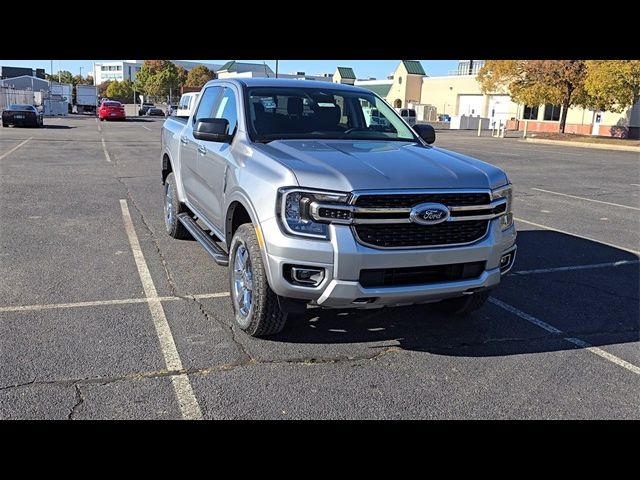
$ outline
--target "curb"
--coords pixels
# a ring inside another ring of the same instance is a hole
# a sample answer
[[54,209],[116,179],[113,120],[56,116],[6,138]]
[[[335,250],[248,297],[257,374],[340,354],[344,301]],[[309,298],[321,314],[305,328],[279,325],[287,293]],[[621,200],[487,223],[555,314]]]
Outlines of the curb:
[[640,147],[620,145],[616,145],[593,143],[574,142],[570,141],[552,140],[531,138],[527,138],[521,141],[536,143],[558,145],[587,148],[608,150],[623,151],[628,151],[640,153]]

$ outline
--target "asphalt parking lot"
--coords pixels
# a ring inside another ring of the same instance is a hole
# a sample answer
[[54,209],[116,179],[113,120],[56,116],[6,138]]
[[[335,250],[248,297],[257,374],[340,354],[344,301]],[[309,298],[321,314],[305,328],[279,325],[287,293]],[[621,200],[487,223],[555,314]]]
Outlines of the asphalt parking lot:
[[519,250],[515,267],[482,310],[467,318],[447,318],[428,305],[361,312],[312,310],[290,319],[284,332],[267,340],[253,339],[232,327],[226,269],[217,266],[195,241],[175,241],[164,232],[159,158],[161,119],[134,118],[124,122],[100,122],[88,117],[47,118],[43,129],[0,128],[0,419],[91,419],[380,418],[389,419],[480,418],[640,418],[639,280],[640,230],[640,154],[534,144],[511,139],[479,138],[472,132],[439,131],[436,145],[472,155],[506,169],[514,185]]

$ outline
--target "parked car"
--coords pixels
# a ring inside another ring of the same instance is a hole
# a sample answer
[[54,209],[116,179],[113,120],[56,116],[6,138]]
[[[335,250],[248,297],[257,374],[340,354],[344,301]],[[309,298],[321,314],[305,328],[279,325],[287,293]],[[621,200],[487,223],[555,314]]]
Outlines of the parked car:
[[165,115],[164,111],[162,109],[158,108],[149,108],[147,111],[146,115],[149,116],[160,116],[164,117]]
[[[227,266],[235,325],[252,336],[266,336],[282,331],[289,313],[304,311],[308,305],[330,308],[368,308],[437,302],[436,307],[450,314],[467,314],[479,309],[512,266],[516,253],[516,233],[512,213],[512,187],[503,169],[456,152],[433,147],[436,131],[427,123],[409,127],[381,97],[363,88],[339,84],[284,79],[230,78],[210,81],[202,89],[198,103],[188,119],[173,115],[165,120],[161,136],[162,181],[165,187],[164,214],[166,231],[174,238],[195,238],[219,265]],[[374,107],[389,124],[388,128],[367,124],[363,109]]]
[[111,120],[125,120],[126,116],[124,106],[120,102],[114,101],[105,101],[102,102],[98,111],[100,121]]
[[139,110],[138,115],[141,116],[145,115],[148,109],[153,108],[156,106],[152,103],[143,103],[140,109]]
[[8,127],[9,125],[16,126],[22,126],[43,127],[43,113],[36,108],[35,106],[26,104],[12,104],[2,111],[2,127]]

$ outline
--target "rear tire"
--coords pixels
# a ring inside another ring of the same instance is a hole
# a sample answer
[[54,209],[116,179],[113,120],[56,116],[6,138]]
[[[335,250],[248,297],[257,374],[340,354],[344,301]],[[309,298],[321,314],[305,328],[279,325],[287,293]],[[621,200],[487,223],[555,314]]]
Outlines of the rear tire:
[[287,313],[282,310],[277,296],[269,286],[258,240],[253,225],[248,223],[238,227],[231,241],[229,252],[229,273],[231,297],[234,313],[234,320],[236,325],[247,334],[256,337],[264,337],[280,333],[286,324]]
[[8,128],[8,124],[4,123],[2,123],[2,127],[4,128]]
[[491,293],[491,289],[488,289],[471,295],[442,300],[435,304],[436,308],[442,312],[454,315],[467,315],[481,308],[487,301]]
[[191,235],[181,222],[178,219],[178,215],[187,211],[185,206],[179,201],[174,173],[170,173],[166,179],[165,185],[164,213],[166,232],[172,237],[178,239],[190,239]]

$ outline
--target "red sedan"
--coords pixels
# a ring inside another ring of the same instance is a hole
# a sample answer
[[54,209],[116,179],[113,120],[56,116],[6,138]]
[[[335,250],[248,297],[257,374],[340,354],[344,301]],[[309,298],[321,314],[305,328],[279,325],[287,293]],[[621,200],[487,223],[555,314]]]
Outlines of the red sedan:
[[112,101],[103,101],[98,111],[100,121],[109,120],[124,120],[126,119],[124,106],[120,102]]

